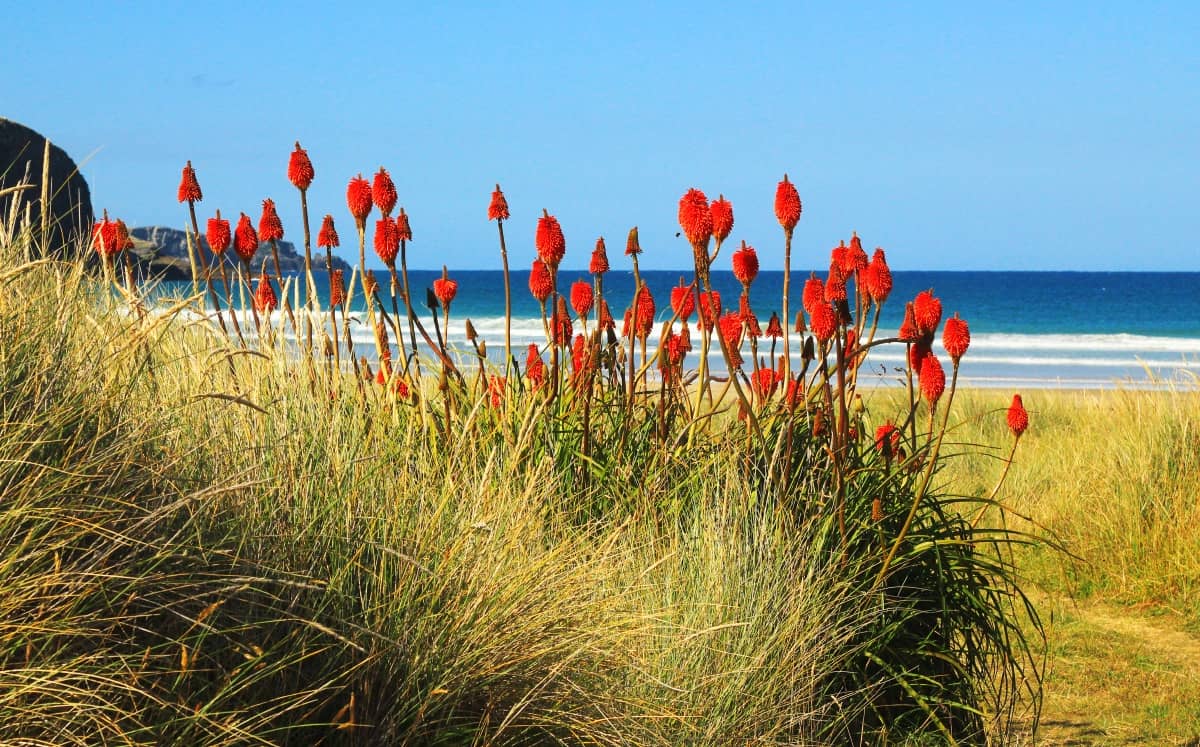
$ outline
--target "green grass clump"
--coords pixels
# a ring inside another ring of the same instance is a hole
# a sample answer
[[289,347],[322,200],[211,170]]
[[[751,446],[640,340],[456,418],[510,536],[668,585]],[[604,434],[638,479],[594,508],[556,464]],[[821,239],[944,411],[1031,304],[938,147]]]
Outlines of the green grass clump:
[[[76,264],[29,262],[30,239],[8,236],[0,252],[6,271],[0,283],[0,466],[0,732],[27,743],[226,744],[785,744],[932,741],[979,743],[1008,736],[1023,708],[1039,707],[1038,617],[1015,582],[1010,549],[1024,537],[970,517],[990,500],[942,492],[939,421],[917,398],[873,414],[855,406],[843,348],[822,344],[807,392],[796,400],[756,396],[744,421],[722,406],[696,417],[690,390],[665,387],[629,396],[614,349],[592,349],[594,369],[534,392],[514,378],[497,404],[474,373],[413,383],[417,396],[400,397],[302,357],[284,341],[248,348],[197,316],[198,297],[171,309],[147,308],[137,289],[89,277]],[[905,454],[882,455],[871,435],[885,415],[902,425]],[[608,388],[586,376],[613,376],[622,385]]]

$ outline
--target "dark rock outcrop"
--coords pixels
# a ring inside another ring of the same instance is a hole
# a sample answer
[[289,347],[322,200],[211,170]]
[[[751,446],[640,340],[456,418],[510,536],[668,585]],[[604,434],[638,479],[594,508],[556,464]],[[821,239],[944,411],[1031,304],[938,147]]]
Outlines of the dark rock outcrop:
[[[159,226],[131,228],[130,235],[134,242],[134,254],[140,278],[159,278],[165,280],[192,280],[185,231]],[[286,241],[278,241],[281,271],[285,274],[304,272],[304,256],[298,253],[294,244]],[[269,244],[261,244],[250,265],[256,273],[266,261],[268,272],[274,275],[274,265]],[[326,272],[326,254],[322,251],[313,255],[313,274]],[[230,250],[225,253],[225,261],[230,268],[241,263],[234,251]],[[343,269],[349,277],[351,268],[345,261],[335,256],[333,260],[334,269]],[[206,240],[200,237],[205,257],[211,258],[211,252]],[[214,274],[219,278],[219,270],[214,265]]]
[[[94,218],[89,188],[74,161],[60,148],[51,144],[49,161],[50,225],[47,248],[52,256],[73,257],[88,245],[81,238],[89,237]],[[28,205],[35,238],[40,240],[42,176],[46,139],[35,131],[16,122],[0,117],[0,191],[26,180],[34,187],[19,192],[0,195],[0,216],[7,218],[14,204],[22,217]]]

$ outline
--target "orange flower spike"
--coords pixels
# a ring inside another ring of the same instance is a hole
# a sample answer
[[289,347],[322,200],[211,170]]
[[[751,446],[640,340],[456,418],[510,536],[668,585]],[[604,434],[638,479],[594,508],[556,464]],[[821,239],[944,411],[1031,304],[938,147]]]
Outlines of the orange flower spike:
[[609,271],[610,267],[606,251],[606,246],[603,237],[599,237],[597,241],[590,260],[589,269],[589,273],[596,275],[601,275]]
[[1028,414],[1023,405],[1023,402],[1020,394],[1014,394],[1012,402],[1007,412],[1007,423],[1016,438],[1019,439],[1029,426]]
[[529,277],[529,285],[530,291],[536,300],[543,303],[550,297],[553,288],[551,276],[549,269],[541,259],[534,259]]
[[231,246],[232,240],[230,222],[222,219],[218,209],[215,217],[207,220],[206,238],[211,249],[216,255],[222,255]]
[[401,208],[395,220],[399,241],[413,241],[413,236],[408,216],[404,208]]
[[178,202],[198,202],[203,200],[201,189],[198,183],[195,171],[190,160],[186,164],[182,171],[181,181],[178,190]]
[[962,320],[956,312],[953,317],[947,320],[943,328],[943,345],[955,365],[959,364],[959,361],[966,352],[970,344],[970,332],[967,322]]
[[893,285],[893,279],[882,248],[877,248],[867,268],[864,279],[864,286],[868,294],[877,305],[882,305],[891,293]]
[[946,383],[944,370],[936,355],[929,351],[923,358],[920,365],[920,391],[932,407],[937,402],[944,392]]
[[801,216],[802,204],[795,186],[788,179],[785,173],[783,180],[777,186],[775,201],[775,213],[778,220],[785,231],[790,233],[797,224]]
[[557,298],[557,305],[552,320],[552,332],[554,336],[555,345],[564,346],[571,342],[573,332],[573,325],[567,309],[566,300],[561,294]]
[[862,243],[856,232],[852,232],[852,235],[848,249],[845,275],[862,272],[868,267],[869,263],[867,256],[862,246]]
[[434,294],[438,299],[444,311],[448,311],[451,303],[454,299],[457,293],[458,287],[458,282],[448,277],[448,271],[444,265],[443,270],[442,277],[433,281],[433,288]]
[[612,316],[607,303],[605,299],[601,298],[599,302],[598,319],[598,324],[602,329],[611,330],[615,330],[615,321]]
[[594,295],[592,287],[587,281],[579,280],[572,285],[570,293],[571,305],[578,317],[586,317],[592,310],[594,303]]
[[317,247],[331,249],[340,246],[339,238],[334,223],[332,215],[326,214],[318,234]]
[[724,241],[730,235],[734,222],[732,204],[724,198],[722,194],[710,204],[710,211],[713,237],[718,244]]
[[132,250],[134,246],[127,227],[123,220],[117,219],[114,223],[114,231],[115,239],[114,243],[118,252],[125,250]]
[[347,203],[350,213],[355,219],[357,227],[361,230],[365,230],[366,220],[372,209],[372,191],[371,184],[360,174],[350,180],[347,189]]
[[488,210],[488,221],[496,220],[499,221],[508,220],[510,216],[508,204],[499,184],[496,184],[496,187],[492,195]]
[[810,325],[813,333],[820,342],[825,343],[832,339],[837,329],[837,315],[832,306],[827,302],[820,302],[810,312]]
[[271,312],[277,307],[278,301],[270,280],[265,270],[261,275],[254,296],[254,305],[256,310],[260,312]]
[[916,323],[913,308],[913,304],[910,302],[906,304],[904,317],[898,332],[898,339],[905,342],[913,343],[918,341],[921,335]]
[[642,253],[639,240],[638,227],[631,228],[628,234],[625,252],[625,256],[634,256]]
[[543,216],[538,221],[535,236],[535,247],[542,262],[552,270],[556,269],[565,255],[565,239],[560,226],[556,218],[543,209]]
[[721,334],[724,339],[730,355],[732,365],[739,368],[743,362],[740,350],[743,334],[743,319],[739,313],[730,312],[722,316],[719,322]]
[[680,284],[672,289],[670,301],[672,310],[679,318],[680,320],[686,324],[695,309],[695,296],[692,285],[684,285],[681,279]]
[[705,330],[711,331],[722,309],[721,299],[718,291],[714,290],[710,292],[701,292],[699,295],[699,307],[701,323]]
[[315,174],[312,163],[307,153],[297,140],[295,144],[295,149],[290,155],[287,173],[289,181],[301,191],[306,191],[313,181]]
[[755,249],[749,246],[743,241],[740,248],[734,252],[731,258],[733,273],[735,277],[747,291],[759,272],[759,263]]
[[488,391],[490,399],[490,403],[493,408],[498,409],[503,402],[507,384],[506,377],[495,374],[491,374],[488,379]]
[[777,313],[773,312],[772,313],[765,331],[765,336],[773,339],[777,339],[783,336],[783,334],[780,321]]
[[656,309],[654,299],[648,287],[643,283],[636,296],[637,320],[637,336],[644,338],[648,336],[654,327]]
[[396,188],[393,181],[385,168],[381,167],[374,177],[371,189],[371,197],[374,204],[384,216],[389,216],[396,204],[398,197]]
[[242,212],[234,235],[234,250],[244,262],[251,262],[259,246],[259,239],[250,219],[245,213]]
[[678,218],[679,222],[688,241],[695,247],[706,247],[713,233],[712,217],[707,198],[703,192],[691,187],[680,200]]
[[344,279],[344,271],[340,269],[334,269],[330,275],[330,306],[338,306],[344,304],[346,291]]
[[375,252],[388,267],[392,267],[399,252],[399,238],[396,223],[385,214],[383,218],[377,221],[374,234],[373,243]]
[[283,227],[276,210],[274,202],[270,199],[265,199],[262,204],[262,212],[259,223],[258,232],[260,241],[265,242],[282,239],[284,235]]
[[824,303],[826,297],[824,285],[820,279],[813,274],[806,281],[802,293],[802,304],[804,308],[811,316],[814,312],[814,309]]
[[942,314],[942,305],[940,300],[935,297],[931,289],[919,292],[913,302],[914,319],[918,329],[923,334],[931,334],[935,332],[941,320]]
[[877,428],[875,438],[875,445],[877,449],[886,459],[890,459],[896,454],[900,444],[901,434],[897,427],[889,420]]

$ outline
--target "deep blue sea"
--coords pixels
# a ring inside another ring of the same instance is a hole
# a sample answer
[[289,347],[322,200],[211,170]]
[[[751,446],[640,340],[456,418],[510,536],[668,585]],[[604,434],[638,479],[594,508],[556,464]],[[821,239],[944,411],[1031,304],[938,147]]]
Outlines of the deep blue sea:
[[[1066,272],[908,272],[894,272],[894,289],[884,309],[878,336],[891,336],[900,324],[905,302],[930,287],[943,303],[944,319],[956,312],[970,324],[972,344],[962,363],[960,382],[977,386],[1016,387],[1104,387],[1147,384],[1154,380],[1195,382],[1200,373],[1200,273]],[[464,319],[470,318],[495,361],[503,358],[503,274],[497,270],[452,272],[460,287],[451,310],[450,339],[465,348]],[[513,271],[513,345],[521,362],[528,342],[545,343],[539,307],[528,291],[528,270]],[[772,311],[779,310],[783,272],[762,271],[751,288],[751,305],[764,326]],[[633,292],[632,272],[613,270],[604,277],[604,292],[618,325]],[[656,300],[661,321],[670,317],[669,292],[688,272],[647,271],[642,273]],[[868,361],[886,380],[903,361],[904,347],[896,345],[874,349]],[[736,304],[741,287],[729,271],[713,271],[712,281],[727,307]],[[441,272],[409,271],[415,302],[425,300],[425,290]],[[791,307],[794,316],[809,270],[792,271]],[[374,354],[371,331],[356,325],[353,336],[363,354]],[[560,290],[566,291],[574,280],[590,278],[586,273],[563,270],[559,276]],[[328,300],[327,281],[323,273],[317,277],[319,298]],[[386,272],[379,272],[384,301],[388,305]],[[720,353],[714,353],[713,365],[721,366]],[[361,294],[351,309],[362,309]],[[940,336],[934,351],[941,353]]]

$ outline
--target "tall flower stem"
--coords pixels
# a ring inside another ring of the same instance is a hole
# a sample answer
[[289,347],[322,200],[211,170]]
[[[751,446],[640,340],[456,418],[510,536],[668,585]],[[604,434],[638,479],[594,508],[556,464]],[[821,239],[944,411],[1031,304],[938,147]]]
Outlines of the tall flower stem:
[[512,311],[510,277],[505,237],[503,229],[503,219],[498,219],[497,223],[502,264],[505,296],[505,376],[507,381],[511,374],[511,369],[513,360],[511,346],[511,333]]
[[783,371],[785,380],[789,378],[791,369],[790,350],[790,326],[791,322],[789,312],[790,266],[790,260],[792,245],[793,229],[785,229],[785,250],[781,305],[782,309],[783,354],[784,358]]
[[[336,312],[335,306],[331,303],[329,309],[331,327],[335,362],[335,369],[340,376],[341,371],[340,360],[340,344]],[[332,247],[326,246],[326,267],[327,273],[331,286],[331,295],[332,293],[333,270],[332,259]],[[343,292],[342,304],[346,304],[345,294]]]
[[280,288],[281,304],[288,318],[298,343],[301,339],[298,326],[287,294],[281,272],[281,265],[279,256],[277,243],[275,239],[270,239],[269,244],[271,249],[275,273],[276,281]]
[[212,283],[211,270],[211,264],[207,255],[204,251],[201,241],[193,199],[188,199],[188,205],[192,229],[192,237],[202,265],[205,284],[213,307],[223,334],[228,338],[228,332],[217,295]]
[[300,189],[303,229],[304,233],[305,269],[305,303],[307,312],[305,328],[306,342],[306,350],[310,358],[313,348],[313,339],[312,316],[314,312],[315,285],[312,268],[311,234],[307,200],[307,189]]
[[[410,284],[407,270],[406,253],[406,239],[400,239],[400,250],[401,272],[403,284],[403,295],[406,305],[406,310],[408,315],[412,361],[416,371],[416,380],[420,381],[422,375],[416,339],[415,322],[415,313],[411,303]],[[406,373],[408,364],[406,359]]]
[[400,290],[400,280],[395,267],[394,258],[388,265],[390,276],[390,284],[389,288],[394,320],[393,327],[396,334],[399,351],[404,363],[403,371],[407,374],[409,367],[409,360],[402,331],[399,327],[400,321],[400,316],[397,297]]

